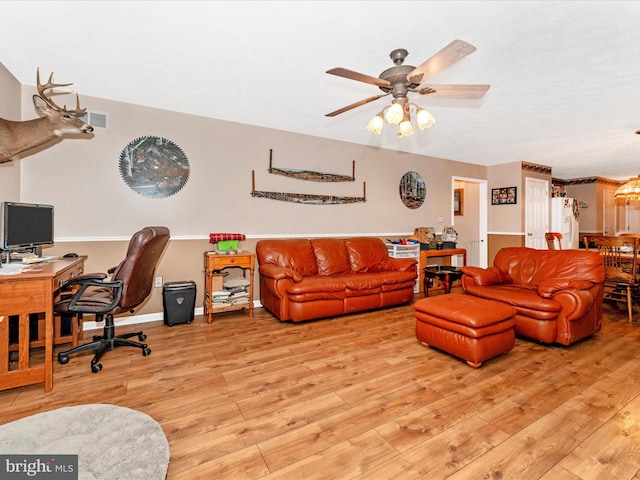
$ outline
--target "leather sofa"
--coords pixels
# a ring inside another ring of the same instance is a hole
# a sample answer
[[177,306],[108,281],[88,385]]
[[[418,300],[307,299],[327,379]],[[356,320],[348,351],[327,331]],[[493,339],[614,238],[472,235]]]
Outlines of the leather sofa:
[[259,265],[261,305],[281,320],[296,322],[334,316],[412,302],[417,274],[417,260],[408,258],[391,258],[382,239],[370,237],[341,238],[262,240],[256,243],[256,253]]
[[597,253],[577,250],[539,250],[523,247],[510,247],[499,250],[495,257],[493,266],[486,269],[469,266],[463,267],[462,286],[466,294],[506,303],[516,308],[516,334],[547,343],[572,344],[601,330],[604,271],[602,259]]

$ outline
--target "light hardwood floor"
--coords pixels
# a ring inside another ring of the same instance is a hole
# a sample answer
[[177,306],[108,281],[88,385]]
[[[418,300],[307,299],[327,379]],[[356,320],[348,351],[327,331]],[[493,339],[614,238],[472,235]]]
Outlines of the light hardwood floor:
[[242,313],[216,315],[210,325],[200,316],[190,325],[165,326],[160,322],[143,326],[153,353],[146,358],[134,349],[119,349],[106,354],[100,374],[90,373],[89,356],[73,357],[68,365],[55,364],[53,392],[45,394],[41,384],[0,392],[0,424],[61,406],[91,403],[111,403],[143,411],[159,421],[171,445],[168,480],[219,479],[430,479],[473,479],[618,480],[640,478],[640,323],[628,324],[624,314],[605,306],[604,328],[600,334],[570,347],[546,346],[518,338],[513,351],[485,363],[480,369],[471,369],[462,361],[416,342],[412,306],[402,307],[300,324],[282,323],[260,308],[253,319]]

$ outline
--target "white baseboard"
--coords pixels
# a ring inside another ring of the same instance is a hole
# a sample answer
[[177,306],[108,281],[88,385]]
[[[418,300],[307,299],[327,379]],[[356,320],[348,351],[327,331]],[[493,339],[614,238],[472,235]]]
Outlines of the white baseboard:
[[[121,326],[134,325],[164,320],[164,313],[162,312],[139,315],[135,315],[127,317],[117,317],[115,320],[115,324],[116,328]],[[83,324],[83,331],[99,330],[103,330],[104,322],[86,321]],[[204,311],[204,307],[198,307],[194,309],[194,316],[203,315]],[[260,302],[254,299],[254,309],[262,306]]]

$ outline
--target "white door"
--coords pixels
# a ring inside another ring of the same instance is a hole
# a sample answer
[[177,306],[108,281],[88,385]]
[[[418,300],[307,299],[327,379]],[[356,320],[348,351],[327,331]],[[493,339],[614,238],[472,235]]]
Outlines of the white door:
[[545,234],[548,230],[549,226],[549,182],[545,180],[526,177],[525,180],[525,186],[526,194],[525,199],[526,203],[525,207],[526,237],[525,245],[530,248],[543,249],[547,248]]
[[[619,226],[618,231],[624,231],[630,233],[636,233],[640,232],[640,202],[636,201],[630,201],[624,204],[625,220],[624,225]],[[612,236],[616,233],[611,233]]]

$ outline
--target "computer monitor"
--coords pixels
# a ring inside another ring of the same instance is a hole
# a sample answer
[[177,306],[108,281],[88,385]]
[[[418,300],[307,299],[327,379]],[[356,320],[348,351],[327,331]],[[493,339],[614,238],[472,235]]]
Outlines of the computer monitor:
[[20,250],[51,245],[54,243],[54,207],[50,205],[10,202],[4,201],[0,207],[0,249],[9,251],[14,250]]

